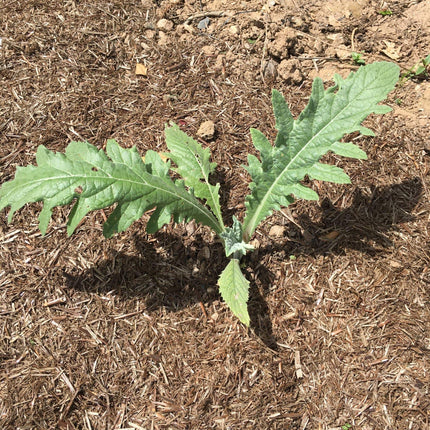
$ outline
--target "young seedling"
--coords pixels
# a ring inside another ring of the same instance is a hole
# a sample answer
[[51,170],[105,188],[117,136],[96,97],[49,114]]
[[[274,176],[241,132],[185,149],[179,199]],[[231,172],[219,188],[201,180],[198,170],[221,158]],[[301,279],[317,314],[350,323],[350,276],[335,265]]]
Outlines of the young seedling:
[[382,9],[384,10],[379,10],[378,13],[379,15],[384,16],[389,16],[393,15],[393,12],[389,9]]
[[361,66],[365,65],[365,61],[362,53],[352,52],[351,55],[352,61],[353,59],[354,64]]
[[[320,162],[321,157],[329,152],[357,159],[365,159],[367,154],[354,144],[340,141],[345,134],[358,131],[367,136],[374,136],[373,132],[360,124],[370,113],[381,114],[389,112],[391,108],[379,104],[395,86],[399,75],[399,67],[390,63],[374,63],[361,68],[344,80],[336,74],[334,86],[325,90],[321,78],[315,78],[308,104],[298,118],[294,119],[283,96],[274,89],[272,95],[272,104],[278,132],[273,146],[260,130],[251,129],[252,142],[261,156],[248,155],[248,164],[245,168],[251,177],[250,194],[245,198],[246,212],[242,223],[234,216],[232,226],[225,226],[222,215],[219,194],[220,185],[210,183],[210,176],[216,167],[210,160],[210,151],[188,136],[176,124],[166,127],[165,134],[169,160],[165,163],[157,152],[147,151],[143,160],[135,148],[123,149],[113,140],[108,140],[105,152],[85,142],[70,142],[64,153],[55,153],[39,145],[36,156],[37,166],[18,167],[14,179],[3,184],[0,190],[0,210],[10,205],[9,222],[15,212],[29,202],[43,201],[43,208],[39,216],[39,226],[42,233],[46,234],[53,207],[75,202],[68,217],[67,232],[70,236],[81,221],[90,211],[117,205],[103,226],[103,232],[106,237],[125,230],[146,212],[155,208],[146,226],[148,233],[153,233],[172,220],[176,222],[194,220],[211,228],[222,240],[229,262],[219,278],[218,284],[221,295],[234,314],[247,326],[251,322],[247,308],[249,282],[241,271],[240,260],[253,247],[248,243],[261,222],[275,211],[292,203],[295,198],[318,200],[318,193],[302,184],[304,177],[342,184],[350,183],[350,178],[341,168]],[[172,179],[169,171],[173,171],[182,179]]]
[[406,71],[406,72],[401,74],[400,84],[402,84],[410,79],[415,78],[420,78],[424,79],[430,76],[430,70],[429,72],[430,64],[430,54],[421,60],[411,68]]

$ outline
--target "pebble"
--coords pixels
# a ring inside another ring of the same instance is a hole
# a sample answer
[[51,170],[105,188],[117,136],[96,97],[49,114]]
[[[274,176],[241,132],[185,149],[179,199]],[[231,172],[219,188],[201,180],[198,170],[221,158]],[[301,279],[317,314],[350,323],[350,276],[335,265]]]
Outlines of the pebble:
[[210,24],[210,19],[207,17],[203,19],[198,23],[198,29],[200,29],[200,30],[208,28]]
[[198,255],[198,259],[201,260],[206,259],[204,260],[209,260],[210,258],[210,250],[208,246],[205,246],[199,251]]
[[256,249],[260,248],[261,244],[259,240],[255,238],[256,239],[252,239],[249,243],[251,245]]
[[233,26],[229,27],[229,31],[232,35],[236,35],[239,34],[239,28],[235,25],[231,25]]
[[301,64],[299,60],[295,59],[291,59],[287,60],[282,60],[277,69],[279,76],[284,80],[286,84],[292,84],[299,85],[304,79],[303,73],[301,71]]
[[267,80],[275,80],[277,75],[277,66],[276,62],[271,59],[265,64],[263,71],[264,78]]
[[172,30],[174,26],[173,22],[164,18],[161,18],[157,23],[157,28],[164,31],[170,31]]
[[197,136],[205,140],[210,140],[214,137],[215,133],[215,125],[213,121],[208,120],[202,123],[201,124],[197,132]]
[[214,56],[217,54],[217,50],[216,50],[215,46],[211,45],[206,45],[201,48],[202,52],[204,55],[209,57]]
[[285,226],[278,225],[274,225],[270,228],[269,235],[269,236],[274,237],[282,237],[284,234],[286,229]]

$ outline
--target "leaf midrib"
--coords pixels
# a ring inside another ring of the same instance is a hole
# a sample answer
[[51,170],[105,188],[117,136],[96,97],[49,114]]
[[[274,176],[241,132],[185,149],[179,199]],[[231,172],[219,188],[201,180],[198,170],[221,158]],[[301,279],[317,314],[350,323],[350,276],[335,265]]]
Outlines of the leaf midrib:
[[[113,180],[113,182],[127,182],[131,185],[143,186],[148,186],[154,189],[154,191],[158,191],[166,193],[187,202],[212,222],[211,226],[218,234],[223,231],[223,230],[214,216],[207,208],[200,204],[196,204],[192,197],[185,193],[185,195],[179,195],[168,189],[162,188],[153,184],[151,184],[140,175],[139,176],[143,182],[139,182],[124,178],[119,179],[107,173],[103,170],[107,177],[99,176],[87,176],[72,174],[68,174],[64,176],[52,176],[49,178],[36,180],[34,183],[42,183],[46,181],[70,179],[83,180],[101,180],[105,179]],[[149,173],[148,174],[156,178],[163,179]]]
[[[222,216],[220,210],[220,209],[216,203],[216,196],[212,191],[212,186],[209,182],[209,174],[206,174],[203,165],[200,161],[200,159],[194,151],[187,145],[186,144],[185,150],[188,151],[195,160],[200,169],[201,173],[202,174],[205,181],[205,183],[209,192],[214,207],[211,209],[214,211],[220,225],[221,226],[223,227],[223,223]],[[222,231],[224,231],[224,228],[222,228]]]

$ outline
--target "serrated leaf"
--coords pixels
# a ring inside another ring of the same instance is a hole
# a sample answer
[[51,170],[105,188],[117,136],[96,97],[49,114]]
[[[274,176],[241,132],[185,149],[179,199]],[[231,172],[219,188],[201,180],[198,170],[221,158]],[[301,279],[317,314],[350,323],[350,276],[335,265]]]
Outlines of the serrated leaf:
[[216,163],[210,163],[210,152],[209,148],[203,149],[201,145],[181,130],[178,125],[174,124],[166,128],[165,133],[167,146],[170,151],[169,158],[178,166],[174,170],[181,175],[187,187],[192,188],[195,196],[206,201],[206,202],[213,212],[222,226],[223,224],[220,202],[219,201],[219,194],[220,184],[214,185],[210,184],[209,179],[210,174],[215,170]]
[[349,142],[336,142],[331,146],[330,151],[331,151],[338,155],[358,159],[367,159],[367,154],[360,148],[356,145]]
[[170,211],[168,207],[158,207],[151,216],[147,223],[146,228],[148,234],[152,234],[156,232],[161,229],[164,225],[169,223],[171,220],[171,215]]
[[232,311],[239,319],[243,323],[248,327],[250,323],[250,318],[248,313],[247,304],[249,293],[249,281],[246,280],[240,269],[239,260],[235,259],[232,259],[222,273],[218,281],[219,290],[223,299]]
[[262,132],[257,129],[251,128],[250,131],[252,141],[255,147],[260,153],[265,155],[265,158],[269,158],[273,151],[273,147],[270,142],[267,138]]
[[218,234],[225,230],[215,217],[180,181],[173,182],[168,174],[168,168],[154,151],[149,152],[144,163],[135,148],[129,149],[122,148],[113,140],[109,140],[107,146],[106,153],[85,142],[71,142],[64,154],[51,152],[43,146],[39,146],[36,157],[37,166],[18,167],[14,180],[4,183],[0,190],[0,209],[10,205],[9,221],[18,209],[30,202],[43,201],[44,205],[39,219],[41,231],[45,233],[53,207],[67,204],[76,199],[69,217],[67,234],[71,234],[85,215],[93,210],[104,208],[117,203],[117,207],[109,217],[104,228],[104,233],[109,236],[118,231],[122,231],[146,211],[155,207],[164,215],[151,225],[158,225],[167,219],[166,212],[176,220],[193,219],[211,227]]
[[[276,210],[292,201],[291,194],[298,198],[313,199],[318,198],[317,193],[299,183],[307,176],[340,183],[348,183],[349,179],[342,169],[318,163],[321,157],[329,151],[355,158],[365,158],[365,153],[350,144],[345,144],[338,142],[345,134],[359,131],[368,134],[374,133],[360,124],[370,113],[386,113],[389,108],[377,104],[395,87],[399,74],[399,67],[391,63],[375,63],[360,68],[356,73],[351,73],[348,78],[335,77],[335,86],[325,90],[321,78],[315,78],[309,103],[292,126],[289,110],[274,108],[275,115],[284,116],[275,120],[281,129],[289,130],[282,134],[270,151],[266,143],[261,146],[262,139],[259,135],[259,146],[265,150],[260,152],[261,161],[252,157],[247,169],[252,178],[251,193],[246,200],[247,211],[244,221],[244,240],[248,241],[258,225],[262,220]],[[279,93],[274,91],[272,98],[276,104],[280,104]]]
[[276,138],[275,145],[276,147],[284,145],[293,127],[294,123],[294,119],[288,106],[282,94],[278,90],[273,90],[272,95],[272,103],[274,114],[276,121],[275,127],[279,132]]
[[366,127],[360,126],[359,129],[360,134],[366,136],[370,136],[374,137],[375,135],[375,133],[370,129]]
[[[125,231],[132,223],[141,217],[148,208],[147,202],[143,199],[140,199],[128,202],[125,202],[118,204],[113,212],[112,212],[103,226],[103,235],[108,238],[112,237],[116,233]],[[72,226],[68,227],[68,235],[73,234]]]
[[309,169],[308,174],[311,179],[313,179],[330,182],[344,184],[348,184],[351,182],[349,176],[340,168],[336,166],[320,163],[316,163]]

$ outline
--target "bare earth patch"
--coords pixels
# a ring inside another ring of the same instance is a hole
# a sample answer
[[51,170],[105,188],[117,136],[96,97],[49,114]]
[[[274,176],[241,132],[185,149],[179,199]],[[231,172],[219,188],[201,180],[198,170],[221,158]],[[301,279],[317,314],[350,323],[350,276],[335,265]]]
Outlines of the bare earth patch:
[[[171,225],[151,237],[145,234],[145,217],[126,232],[106,241],[102,236],[103,210],[90,215],[70,239],[65,234],[66,211],[58,209],[46,236],[42,238],[37,227],[38,204],[21,210],[8,225],[5,210],[0,215],[0,429],[343,429],[428,429],[430,420],[430,213],[429,78],[405,80],[389,97],[392,113],[365,121],[377,137],[348,136],[368,153],[369,161],[338,161],[352,178],[352,186],[317,183],[321,202],[298,202],[265,221],[252,240],[258,249],[249,256],[251,330],[247,329],[232,316],[216,291],[217,276],[225,263],[223,251],[208,230],[198,225]],[[272,87],[282,91],[296,116],[305,106],[313,78],[320,75],[327,83],[336,72],[344,76],[357,69],[350,54],[358,51],[366,62],[395,61],[406,71],[430,53],[429,1],[315,0],[250,1],[154,0],[73,1],[3,0],[0,4],[0,184],[12,178],[17,166],[32,163],[39,144],[62,151],[71,140],[86,140],[103,148],[108,138],[115,138],[124,146],[136,145],[140,151],[164,151],[163,125],[172,119],[195,138],[202,123],[210,124],[210,133],[200,132],[200,140],[210,148],[219,167],[216,180],[222,184],[224,211],[242,216],[249,179],[242,165],[250,149],[250,126],[274,136],[270,97]],[[143,74],[135,75],[137,63],[145,66]]]

